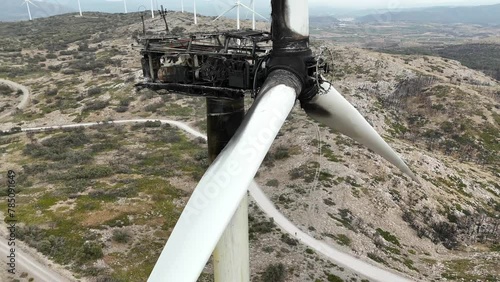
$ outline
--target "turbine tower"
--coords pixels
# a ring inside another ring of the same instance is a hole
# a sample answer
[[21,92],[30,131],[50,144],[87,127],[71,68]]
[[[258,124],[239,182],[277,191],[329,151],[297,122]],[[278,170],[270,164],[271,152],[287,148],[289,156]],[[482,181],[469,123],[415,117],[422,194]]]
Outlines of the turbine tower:
[[127,5],[126,0],[123,0],[125,13],[128,13],[127,9]]
[[[309,117],[359,142],[383,157],[418,183],[418,179],[403,161],[354,107],[327,81],[319,74],[312,74],[311,70],[318,64],[309,46],[308,0],[271,0],[272,12],[272,48],[266,66],[268,74],[253,104],[246,115],[242,116],[241,123],[232,133],[226,133],[232,129],[213,125],[210,117],[223,119],[239,111],[241,104],[236,100],[229,102],[222,100],[213,101],[207,100],[207,124],[209,155],[214,145],[210,140],[210,135],[223,131],[228,135],[233,135],[216,158],[210,156],[213,161],[195,188],[148,279],[149,282],[177,281],[188,282],[196,282],[199,276],[215,248],[214,256],[215,282],[248,282],[250,277],[248,262],[248,244],[236,238],[246,237],[248,243],[248,233],[246,192],[250,184],[297,99]],[[232,122],[230,118],[226,125]],[[224,269],[221,274],[218,269]]]
[[24,0],[24,2],[25,3],[21,4],[22,5],[26,4],[29,17],[29,20],[32,21],[32,15],[30,9],[30,4],[36,7],[38,7],[38,6],[34,4],[34,3],[29,0]]
[[239,0],[237,0],[234,5],[214,19],[213,21],[215,21],[227,13],[236,8],[237,18],[237,30],[241,29],[240,28],[240,7],[242,7],[250,11],[253,15],[252,20],[253,18],[253,22],[252,24],[254,31],[255,29],[255,15],[257,15],[267,21],[268,19],[260,14],[255,12],[254,6],[255,6],[254,0],[252,0],[252,8],[249,7],[244,4]]
[[184,13],[184,7],[183,0],[181,0],[181,12]]
[[149,1],[151,2],[151,13],[153,19],[154,17],[154,7],[153,0]]
[[194,16],[194,24],[197,25],[197,19],[196,4],[196,0],[193,0],[193,6],[194,12],[193,10]]
[[80,17],[84,16],[82,14],[82,12],[80,0],[78,0],[78,5]]
[[252,8],[253,12],[252,13],[252,30],[255,30],[256,29],[255,16],[255,0],[251,0]]

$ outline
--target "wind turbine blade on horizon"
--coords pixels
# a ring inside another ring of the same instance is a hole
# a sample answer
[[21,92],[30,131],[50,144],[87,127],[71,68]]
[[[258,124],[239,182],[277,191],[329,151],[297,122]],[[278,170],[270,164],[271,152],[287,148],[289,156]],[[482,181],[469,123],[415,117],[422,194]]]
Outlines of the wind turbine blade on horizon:
[[30,0],[26,0],[26,2],[27,2],[34,6],[38,8],[40,8],[40,7],[31,1]]
[[30,22],[32,20],[32,16],[30,8],[30,3],[36,7],[39,7],[33,3],[32,2],[28,0],[24,0],[22,4],[19,6],[23,6],[25,3],[27,8],[29,18]]
[[302,107],[309,116],[318,121],[343,134],[348,136],[372,150],[400,169],[403,172],[419,183],[418,179],[405,163],[398,155],[383,139],[358,111],[335,89],[328,82],[324,82],[320,87],[330,90],[325,94],[318,94],[309,101],[303,103]]
[[262,15],[254,11],[255,10],[249,7],[244,4],[240,3],[240,5],[250,11],[256,15],[257,15],[267,21],[269,21],[269,19]]
[[225,15],[225,14],[229,12],[238,6],[236,5],[234,5],[232,6],[217,17],[212,21],[214,21],[218,20],[220,18]]
[[296,87],[288,82],[288,78],[273,74],[269,75],[261,91],[234,136],[208,169],[196,187],[168,240],[148,280],[150,282],[173,281],[196,282],[224,230],[232,217],[280,129],[294,105],[297,93]]

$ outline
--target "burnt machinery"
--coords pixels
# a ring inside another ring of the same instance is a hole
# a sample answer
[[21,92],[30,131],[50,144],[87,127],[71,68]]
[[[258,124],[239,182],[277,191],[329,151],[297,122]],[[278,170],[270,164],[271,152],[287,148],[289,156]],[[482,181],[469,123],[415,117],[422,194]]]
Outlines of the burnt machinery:
[[[253,97],[263,83],[270,70],[270,63],[272,45],[270,33],[249,30],[243,31],[233,31],[210,33],[197,33],[184,36],[167,35],[163,36],[153,35],[146,35],[138,38],[138,42],[143,46],[141,52],[144,81],[135,85],[139,88],[149,88],[156,91],[169,90],[189,95],[217,98],[225,98],[236,99],[242,97],[245,92],[251,92]],[[310,77],[317,77],[318,72],[327,70],[327,65],[324,61],[311,57],[306,65]]]

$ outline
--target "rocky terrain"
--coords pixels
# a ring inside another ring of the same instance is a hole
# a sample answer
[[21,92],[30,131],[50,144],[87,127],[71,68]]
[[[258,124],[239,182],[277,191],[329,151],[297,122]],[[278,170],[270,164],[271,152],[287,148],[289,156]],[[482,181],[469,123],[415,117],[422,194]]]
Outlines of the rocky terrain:
[[[400,154],[415,172],[421,183],[416,183],[378,156],[351,140],[308,119],[297,104],[255,178],[280,210],[294,223],[313,236],[380,267],[393,269],[420,281],[499,281],[500,239],[499,103],[500,85],[497,81],[456,61],[429,56],[386,54],[313,40],[313,47],[327,46],[332,52],[333,70],[330,77],[336,87],[354,105]],[[161,96],[149,90],[136,91],[132,85],[141,79],[139,48],[133,37],[143,32],[139,16],[94,14],[83,18],[65,15],[17,25],[2,24],[0,46],[0,77],[27,86],[32,94],[30,106],[3,118],[0,130],[14,132],[0,138],[1,170],[13,169],[19,172],[19,238],[55,262],[64,265],[74,273],[74,279],[93,281],[145,281],[193,188],[207,166],[205,143],[169,126],[152,123],[140,125],[112,125],[103,122],[132,118],[168,118],[187,122],[203,130],[205,125],[204,100],[174,94]],[[252,281],[362,281],[366,279],[330,262],[280,231],[252,202],[250,206],[250,228]],[[214,29],[222,30],[234,27],[234,21],[211,22],[212,18],[200,17],[198,27],[191,24],[192,14],[174,13],[168,24],[177,32],[191,32]],[[104,124],[86,129],[60,130],[38,133],[14,133],[21,127],[67,124],[100,120]],[[17,91],[2,86],[0,94],[0,115],[16,106]],[[160,31],[165,27],[161,19],[147,19],[147,32]],[[210,262],[199,281],[212,281]],[[269,28],[267,23],[259,23],[260,29]]]

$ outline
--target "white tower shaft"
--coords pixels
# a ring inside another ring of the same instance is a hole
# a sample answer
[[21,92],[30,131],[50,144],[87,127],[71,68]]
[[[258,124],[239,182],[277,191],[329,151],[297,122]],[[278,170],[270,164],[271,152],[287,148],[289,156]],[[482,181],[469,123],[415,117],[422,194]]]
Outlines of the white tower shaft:
[[255,0],[252,0],[252,30],[255,30],[256,29],[255,16]]
[[153,19],[154,17],[154,7],[153,0],[149,1],[151,2],[151,13]]
[[218,243],[213,253],[214,267],[214,282],[249,282],[250,278],[249,253],[248,217],[248,196],[245,195]]
[[196,4],[196,0],[193,1],[194,5],[193,3],[194,11],[194,24],[197,25],[197,19]]
[[127,9],[127,5],[126,0],[123,0],[124,4],[124,7],[125,13],[128,13]]
[[78,0],[79,13],[81,17],[83,16],[82,13],[81,5],[80,0]]
[[241,3],[240,0],[238,0],[236,6],[237,4],[237,30],[240,30],[240,7]]
[[32,17],[29,4],[29,1],[26,1],[27,8],[29,17],[30,22],[32,19]]

